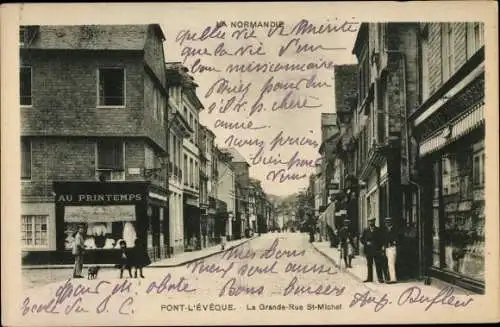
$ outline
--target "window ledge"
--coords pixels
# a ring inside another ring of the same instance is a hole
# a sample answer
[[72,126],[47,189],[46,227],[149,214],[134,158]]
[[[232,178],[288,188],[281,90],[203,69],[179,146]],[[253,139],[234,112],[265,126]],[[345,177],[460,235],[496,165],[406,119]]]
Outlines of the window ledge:
[[22,251],[26,251],[41,250],[49,250],[49,246],[47,245],[40,245],[38,246],[24,246],[22,247]]
[[33,181],[32,179],[21,179],[21,183],[29,183]]
[[21,109],[29,109],[33,108],[33,105],[20,105]]
[[99,109],[125,109],[126,107],[125,105],[119,106],[121,105],[112,105],[108,106],[104,105],[97,105],[96,108]]

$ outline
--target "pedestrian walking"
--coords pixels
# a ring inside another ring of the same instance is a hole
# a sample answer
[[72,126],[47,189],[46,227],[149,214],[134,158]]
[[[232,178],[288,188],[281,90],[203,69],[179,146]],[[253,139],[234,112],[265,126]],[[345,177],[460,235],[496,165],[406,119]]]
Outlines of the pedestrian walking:
[[352,232],[350,230],[350,219],[346,218],[343,225],[339,231],[339,245],[338,247],[342,254],[342,258],[344,262],[346,268],[352,268],[351,263],[354,255],[353,238]]
[[119,241],[120,251],[119,267],[120,271],[120,279],[123,278],[123,272],[126,268],[127,269],[129,274],[129,277],[132,278],[132,274],[131,270],[132,266],[132,255],[130,249],[127,248],[127,244],[125,240],[121,240]]
[[385,255],[387,259],[387,268],[386,283],[393,283],[397,282],[396,264],[397,254],[397,249],[400,243],[399,236],[397,232],[393,226],[392,218],[388,217],[385,220],[385,230],[384,237]]
[[134,243],[134,247],[131,252],[132,252],[132,264],[134,267],[134,278],[138,278],[138,271],[141,278],[145,278],[143,274],[143,267],[147,266],[152,263],[148,254],[146,247],[141,239],[137,238]]
[[84,241],[85,243],[84,236],[84,225],[79,225],[76,233],[74,236],[74,241],[73,246],[72,253],[75,259],[73,274],[73,278],[83,278],[82,274],[83,264],[84,248],[85,250]]
[[381,231],[375,224],[376,218],[368,219],[369,226],[364,230],[361,238],[361,242],[364,246],[364,250],[367,261],[367,270],[368,268],[367,278],[364,282],[373,282],[373,264],[374,262],[379,283],[384,283],[385,279],[384,273],[383,260],[384,262],[382,251],[383,236]]
[[222,250],[225,250],[226,242],[226,237],[225,235],[221,235],[220,237],[221,247]]

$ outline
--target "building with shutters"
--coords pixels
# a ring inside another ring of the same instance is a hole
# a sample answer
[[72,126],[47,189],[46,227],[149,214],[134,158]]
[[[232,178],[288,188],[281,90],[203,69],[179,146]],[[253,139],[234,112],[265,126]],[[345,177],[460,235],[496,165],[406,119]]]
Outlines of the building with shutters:
[[186,250],[190,251],[199,250],[201,247],[201,224],[200,201],[200,160],[199,137],[200,124],[199,123],[199,114],[204,108],[196,93],[197,84],[194,79],[189,73],[187,68],[178,62],[166,63],[166,70],[168,85],[176,93],[177,111],[192,131],[188,136],[182,139],[182,178],[183,183],[182,206],[182,211],[177,212],[174,218],[176,222],[174,226],[183,226],[176,231],[173,242],[174,251],[181,251]]

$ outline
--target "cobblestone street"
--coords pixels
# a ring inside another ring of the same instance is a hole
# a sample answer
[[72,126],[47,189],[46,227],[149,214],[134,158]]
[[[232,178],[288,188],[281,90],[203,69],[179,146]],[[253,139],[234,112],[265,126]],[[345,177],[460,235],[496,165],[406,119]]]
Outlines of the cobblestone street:
[[[336,316],[335,311],[348,310],[355,312],[359,309],[371,312],[391,312],[401,293],[414,286],[430,296],[438,294],[439,289],[418,282],[390,285],[371,283],[362,283],[359,278],[344,270],[339,271],[332,259],[314,249],[308,241],[307,234],[291,233],[271,233],[260,236],[230,250],[177,267],[151,267],[144,270],[145,279],[118,279],[117,269],[105,269],[99,275],[97,280],[71,280],[53,283],[25,290],[22,311],[28,317],[46,316],[49,312],[59,312],[53,316],[61,323],[73,317],[99,313],[103,323],[133,317],[137,319],[160,319],[168,316],[169,323],[180,323],[187,313],[191,318],[208,323],[226,311],[231,311],[238,320],[238,314],[259,313],[253,318],[265,323],[267,315],[277,311],[284,311],[301,319],[300,312],[317,311],[325,322],[332,322]],[[64,279],[64,268],[50,276]],[[424,312],[425,304],[412,305]]]

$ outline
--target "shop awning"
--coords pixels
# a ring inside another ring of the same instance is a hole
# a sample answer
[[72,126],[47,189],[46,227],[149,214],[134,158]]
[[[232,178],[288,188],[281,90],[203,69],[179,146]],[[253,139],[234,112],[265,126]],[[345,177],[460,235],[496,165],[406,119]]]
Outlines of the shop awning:
[[335,202],[331,202],[328,206],[324,213],[325,215],[325,219],[327,223],[331,228],[335,228],[334,220],[335,210]]
[[438,150],[457,139],[465,135],[482,124],[484,123],[484,103],[479,103],[472,107],[467,113],[448,125],[443,127],[430,137],[421,142],[420,147],[420,155],[422,156]]
[[64,221],[71,223],[88,223],[111,222],[131,221],[135,221],[135,205],[111,205],[109,206],[66,206],[65,208]]

